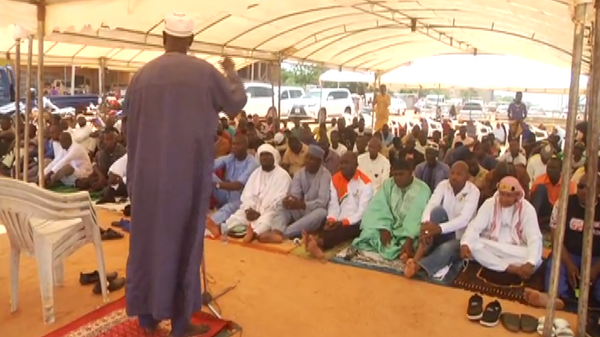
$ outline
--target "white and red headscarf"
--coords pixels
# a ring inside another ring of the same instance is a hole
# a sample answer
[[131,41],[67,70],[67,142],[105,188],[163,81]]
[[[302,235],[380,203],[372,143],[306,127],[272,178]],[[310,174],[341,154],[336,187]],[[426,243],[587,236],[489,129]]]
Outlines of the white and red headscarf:
[[522,216],[524,196],[524,191],[520,183],[515,177],[507,176],[500,181],[497,189],[498,193],[494,195],[495,200],[491,226],[488,233],[489,240],[497,241],[499,232],[501,225],[501,214],[502,206],[500,205],[499,192],[503,192],[513,193],[517,196],[517,200],[514,206],[514,210],[511,219],[513,226],[513,230],[511,234],[513,240],[515,244],[521,244],[522,238]]

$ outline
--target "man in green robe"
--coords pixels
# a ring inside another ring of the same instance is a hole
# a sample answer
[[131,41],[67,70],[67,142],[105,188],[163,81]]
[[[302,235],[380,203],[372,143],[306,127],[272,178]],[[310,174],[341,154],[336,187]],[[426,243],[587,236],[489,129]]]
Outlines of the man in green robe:
[[399,255],[413,256],[417,244],[421,226],[421,218],[430,197],[431,192],[427,184],[413,176],[413,167],[411,163],[400,158],[392,163],[392,177],[387,179],[371,200],[368,205],[361,222],[361,235],[351,243],[357,249],[379,253],[384,259],[391,260],[398,259]]

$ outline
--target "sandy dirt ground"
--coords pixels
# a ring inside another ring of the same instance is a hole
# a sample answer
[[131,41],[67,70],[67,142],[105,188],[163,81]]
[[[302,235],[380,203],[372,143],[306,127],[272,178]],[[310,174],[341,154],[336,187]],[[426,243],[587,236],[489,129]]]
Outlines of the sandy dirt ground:
[[[217,301],[225,318],[241,324],[245,337],[366,336],[444,336],[448,337],[477,336],[514,336],[500,325],[490,329],[467,321],[465,314],[469,292],[407,280],[397,276],[329,263],[324,264],[290,255],[282,255],[212,240],[206,246],[209,280],[213,294],[239,281],[237,288]],[[103,304],[100,297],[92,294],[91,287],[81,287],[78,282],[79,273],[96,270],[96,264],[92,246],[85,247],[68,259],[65,265],[66,273],[64,286],[55,289],[55,305],[57,321],[52,325],[44,325],[42,320],[38,279],[35,261],[26,257],[22,258],[20,274],[20,309],[12,315],[9,311],[9,243],[6,234],[0,236],[0,336],[5,337],[39,337],[92,311]],[[129,240],[124,240],[103,243],[107,269],[124,274]],[[539,317],[544,311],[502,300],[504,312],[527,313]],[[119,217],[115,213],[100,211],[102,223],[106,225]],[[112,301],[124,296],[124,290],[109,294]],[[560,313],[560,317],[567,318],[574,327],[575,315]]]

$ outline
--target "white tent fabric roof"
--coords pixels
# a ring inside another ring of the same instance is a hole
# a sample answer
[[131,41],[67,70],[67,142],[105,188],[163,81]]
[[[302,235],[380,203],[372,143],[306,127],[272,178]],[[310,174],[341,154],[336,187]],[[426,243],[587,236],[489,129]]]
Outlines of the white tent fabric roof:
[[[407,62],[431,55],[457,53],[485,53],[514,55],[570,69],[573,25],[571,18],[572,2],[565,0],[521,0],[499,1],[464,0],[457,1],[435,0],[403,1],[345,0],[222,0],[217,3],[201,0],[46,0],[46,29],[48,33],[57,28],[67,34],[53,34],[47,39],[65,42],[83,37],[118,44],[121,49],[136,49],[145,44],[161,45],[160,35],[164,15],[175,10],[185,13],[197,20],[196,41],[192,47],[193,52],[219,56],[224,54],[244,58],[275,60],[281,57],[346,69],[388,72]],[[36,7],[21,0],[0,0],[0,25],[17,24],[35,32]],[[584,58],[586,72],[590,57],[590,49],[587,43]]]
[[[139,68],[151,60],[163,54],[162,50],[157,47],[153,48],[147,47],[135,49],[131,49],[116,44],[90,40],[89,38],[83,39],[73,38],[70,42],[44,41],[44,65],[49,66],[60,66],[73,65],[82,67],[99,68],[100,64],[100,58],[104,58],[106,67],[113,70],[132,71]],[[15,54],[15,42],[13,38],[12,27],[8,28],[0,28],[0,53],[4,56],[7,52]],[[221,56],[195,53],[196,56],[216,65],[221,60]],[[251,64],[254,60],[242,58],[233,58],[238,69]],[[21,43],[22,63],[26,64],[28,51],[28,42],[24,39]],[[37,40],[33,40],[33,63],[37,64],[38,47]],[[46,40],[56,40],[52,34]]]

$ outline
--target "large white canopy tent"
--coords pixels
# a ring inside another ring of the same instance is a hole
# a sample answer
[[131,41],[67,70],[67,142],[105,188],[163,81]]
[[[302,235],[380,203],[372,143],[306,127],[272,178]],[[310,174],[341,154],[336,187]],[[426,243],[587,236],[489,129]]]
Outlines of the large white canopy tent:
[[[496,55],[441,55],[417,60],[381,76],[380,83],[385,84],[391,89],[462,89],[466,88],[487,89],[502,91],[555,94],[567,94],[570,86],[570,69],[563,69],[550,65],[510,56]],[[361,73],[345,71],[330,70],[321,75],[320,82],[357,82],[373,84],[376,78],[374,73]],[[587,86],[588,77],[583,74],[580,78],[580,92],[584,93]]]
[[[55,39],[55,34],[51,34],[44,40],[44,66],[66,66],[70,65],[82,67],[99,68],[101,59],[103,59],[103,66],[113,70],[132,71],[137,69],[163,53],[162,48],[157,46],[137,46],[136,50],[122,44],[101,40],[93,40],[89,38],[73,38],[67,39],[62,34]],[[13,37],[14,26],[0,28],[0,54],[4,56],[7,52],[14,54],[16,41]],[[218,55],[195,53],[197,57],[204,59],[215,65],[222,57]],[[250,59],[234,57],[237,69],[247,66],[255,61]],[[34,39],[32,52],[33,58],[33,63],[37,64],[37,50],[38,42]],[[28,45],[25,40],[21,40],[21,55],[28,55]],[[21,61],[25,64],[26,58],[22,57]]]
[[[228,55],[244,58],[277,60],[287,58],[351,70],[388,72],[409,61],[436,54],[461,53],[473,54],[482,53],[507,54],[535,60],[565,68],[570,68],[573,24],[570,13],[573,3],[566,0],[459,1],[427,0],[406,2],[359,0],[313,0],[291,1],[259,0],[222,0],[217,7],[214,2],[177,0],[46,0],[45,27],[48,41],[94,45],[101,41],[111,43],[118,48],[135,50],[144,45],[161,46],[162,20],[165,14],[175,10],[191,15],[197,19],[196,41],[191,50],[196,53],[214,55]],[[36,31],[36,1],[24,0],[0,0],[0,27],[15,24],[23,26],[32,32]],[[590,49],[587,43],[584,52],[584,73],[589,69]],[[53,33],[56,28],[62,33]]]

